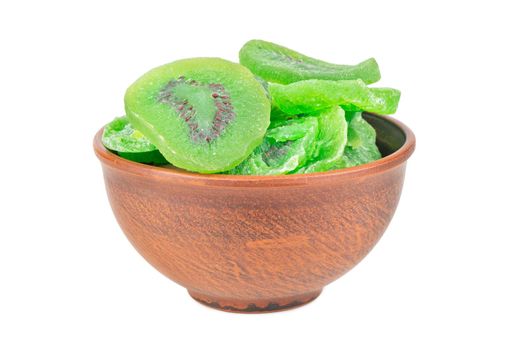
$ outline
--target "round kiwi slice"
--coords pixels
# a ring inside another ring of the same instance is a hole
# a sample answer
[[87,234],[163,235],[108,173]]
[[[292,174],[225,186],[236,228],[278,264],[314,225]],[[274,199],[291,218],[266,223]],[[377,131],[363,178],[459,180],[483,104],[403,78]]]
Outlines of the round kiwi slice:
[[380,79],[380,71],[377,63],[373,57],[355,65],[339,65],[326,62],[309,57],[288,48],[269,42],[261,40],[251,40],[244,45],[239,53],[240,63],[247,67],[255,74],[270,82],[274,82],[283,84],[287,84],[299,81],[312,79],[333,80],[348,80],[361,79],[368,84],[376,82]]
[[166,160],[151,142],[140,132],[132,127],[126,117],[120,117],[105,125],[102,137],[102,142],[107,149],[116,153],[120,156],[126,159],[142,163],[157,165],[167,164]]
[[125,107],[128,120],[152,142],[169,162],[183,169],[204,173],[213,173],[225,171],[233,168],[244,160],[261,143],[269,124],[270,103],[261,84],[249,70],[241,65],[217,58],[195,58],[177,61],[151,70],[131,85],[125,93]]
[[348,138],[348,128],[344,110],[341,107],[337,106],[333,108],[325,111],[316,116],[318,120],[318,133],[316,141],[315,150],[310,160],[304,165],[292,173],[305,173],[322,172],[330,170],[334,167],[337,161],[342,157]]
[[338,105],[342,106],[344,110],[357,111],[365,110],[365,111],[383,114],[392,114],[396,112],[401,94],[399,90],[388,88],[369,88],[363,81],[359,80],[342,80],[338,81],[320,80],[309,80],[301,81],[285,85],[273,83],[269,85],[269,90],[272,97],[273,104],[285,113],[290,114],[312,113]]
[[346,118],[348,125],[347,144],[344,151],[343,157],[336,162],[333,168],[337,169],[350,167],[368,163],[380,159],[382,156],[376,144],[376,131],[362,116],[362,112],[346,112]]
[[291,118],[290,117],[280,118],[272,122],[262,143],[247,159],[238,166],[230,171],[231,174],[248,175],[275,175],[286,174],[303,165],[312,156],[316,143],[316,137],[318,133],[318,121],[316,117],[307,116]]

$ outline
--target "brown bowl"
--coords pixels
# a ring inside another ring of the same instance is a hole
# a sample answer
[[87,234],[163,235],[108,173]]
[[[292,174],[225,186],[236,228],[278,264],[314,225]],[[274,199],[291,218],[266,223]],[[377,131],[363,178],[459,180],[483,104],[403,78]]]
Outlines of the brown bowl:
[[117,220],[129,240],[142,256],[163,274],[187,289],[192,297],[203,304],[226,311],[245,312],[259,312],[283,310],[304,304],[316,298],[324,287],[351,269],[368,253],[381,237],[395,212],[402,189],[407,160],[415,149],[415,137],[408,127],[392,118],[370,114],[363,115],[377,131],[377,143],[385,158],[357,167],[327,172],[301,175],[264,176],[210,175],[191,173],[180,169],[150,166],[126,160],[105,149],[101,142],[102,129],[94,137],[94,150],[101,162],[109,200]]

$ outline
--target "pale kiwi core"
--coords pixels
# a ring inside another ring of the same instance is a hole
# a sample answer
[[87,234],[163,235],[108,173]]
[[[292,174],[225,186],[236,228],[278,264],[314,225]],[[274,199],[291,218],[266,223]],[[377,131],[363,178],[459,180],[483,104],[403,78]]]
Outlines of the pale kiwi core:
[[171,80],[160,92],[158,98],[159,102],[167,104],[173,108],[177,113],[188,125],[191,140],[196,143],[205,142],[209,143],[218,137],[226,127],[236,116],[228,94],[222,84],[210,83],[212,84],[203,84],[191,79],[187,81],[183,75],[177,79]]

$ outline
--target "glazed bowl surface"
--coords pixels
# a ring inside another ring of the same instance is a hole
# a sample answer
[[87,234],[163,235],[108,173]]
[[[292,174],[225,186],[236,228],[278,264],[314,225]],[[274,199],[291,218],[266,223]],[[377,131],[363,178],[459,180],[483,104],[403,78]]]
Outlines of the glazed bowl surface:
[[361,166],[321,173],[297,175],[267,176],[212,175],[191,173],[174,167],[156,167],[128,161],[105,149],[101,141],[102,129],[97,133],[94,140],[94,150],[102,165],[106,189],[113,212],[124,233],[136,249],[146,260],[163,274],[187,289],[192,297],[202,303],[225,311],[246,312],[278,311],[305,304],[318,296],[323,287],[344,274],[361,261],[379,240],[392,218],[401,195],[407,161],[415,147],[415,137],[408,127],[394,118],[364,113],[364,117],[376,129],[378,146],[384,156],[380,160]]

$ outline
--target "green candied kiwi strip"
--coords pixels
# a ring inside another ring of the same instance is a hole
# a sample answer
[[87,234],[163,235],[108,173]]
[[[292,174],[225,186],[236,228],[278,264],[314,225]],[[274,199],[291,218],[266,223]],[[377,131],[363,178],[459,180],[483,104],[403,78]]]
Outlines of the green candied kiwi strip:
[[169,163],[166,160],[152,143],[140,132],[134,128],[129,122],[126,117],[123,116],[115,119],[104,127],[104,130],[102,136],[102,142],[105,147],[110,150],[117,153],[120,156],[126,159],[147,164],[161,165]]
[[288,117],[290,115],[288,115],[282,111],[276,106],[273,104],[271,105],[270,120],[276,120]]
[[362,112],[346,112],[346,118],[348,122],[347,144],[345,148],[343,156],[335,162],[333,169],[340,169],[365,164],[380,159],[382,156],[376,144],[376,134],[375,130],[362,116]]
[[235,168],[228,172],[231,174],[242,175],[275,175],[286,174],[303,165],[307,160],[311,158],[315,148],[315,142],[318,131],[318,121],[316,117],[310,117],[296,118],[292,119],[286,118],[279,119],[272,122],[261,145],[255,149],[248,158]]
[[298,174],[329,171],[334,168],[336,161],[342,157],[347,141],[348,128],[344,110],[337,106],[330,110],[324,111],[317,116],[318,124],[318,133],[315,144],[315,150],[312,157],[306,164],[292,172]]
[[344,109],[357,111],[360,110],[384,114],[392,114],[396,112],[400,97],[400,91],[392,88],[369,88],[363,81],[359,80],[325,81],[327,80],[310,80],[302,81],[286,85],[271,83],[269,90],[273,100],[273,104],[283,112],[291,115],[295,114],[312,113],[338,105],[342,106]]
[[346,80],[361,79],[368,84],[376,82],[380,79],[380,71],[377,63],[373,57],[356,65],[338,65],[315,59],[274,43],[260,40],[251,40],[244,45],[240,51],[239,55],[240,63],[248,68],[255,74],[268,81],[283,84],[287,84],[299,81],[312,79],[335,80]]

